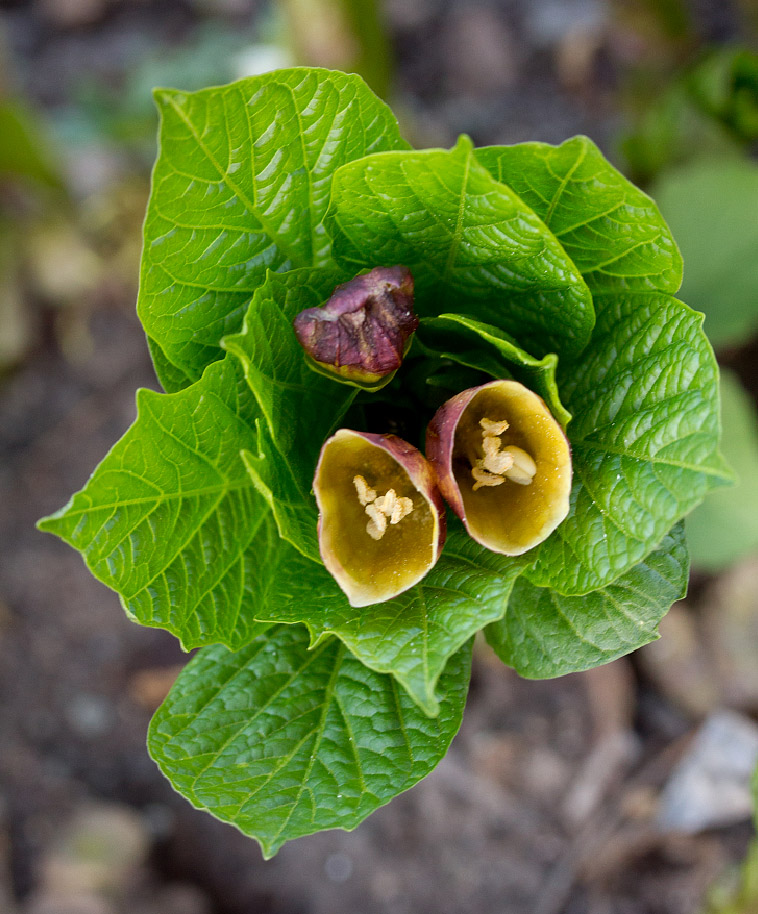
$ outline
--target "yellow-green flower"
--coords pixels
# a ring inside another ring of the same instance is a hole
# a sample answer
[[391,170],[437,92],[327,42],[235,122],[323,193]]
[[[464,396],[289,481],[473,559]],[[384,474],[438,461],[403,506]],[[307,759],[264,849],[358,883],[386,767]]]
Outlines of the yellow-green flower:
[[446,532],[444,506],[430,465],[416,448],[394,435],[380,435],[340,429],[322,447],[313,485],[319,509],[319,543],[322,560],[352,604],[357,607],[385,601],[412,587],[433,567],[440,555]]
[[572,475],[570,447],[561,427],[539,396],[516,381],[500,380],[466,390],[447,401],[436,413],[427,430],[426,453],[435,470],[442,494],[475,540],[493,551],[507,555],[520,555],[544,540],[568,514]]

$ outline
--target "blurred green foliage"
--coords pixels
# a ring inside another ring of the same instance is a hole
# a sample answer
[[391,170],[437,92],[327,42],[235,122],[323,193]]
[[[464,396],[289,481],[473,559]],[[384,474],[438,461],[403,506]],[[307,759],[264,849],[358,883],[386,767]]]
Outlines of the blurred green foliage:
[[652,188],[652,192],[680,247],[684,258],[684,280],[680,295],[692,307],[706,314],[706,332],[715,347],[737,345],[747,340],[758,331],[758,164],[746,158],[713,159],[709,158],[664,172]]
[[23,293],[22,262],[28,228],[40,218],[43,205],[59,206],[65,199],[61,176],[54,164],[54,157],[40,119],[31,108],[19,99],[0,95],[0,373],[20,362],[30,347],[33,336],[33,322]]
[[61,188],[60,176],[53,165],[48,143],[44,137],[37,118],[29,107],[14,99],[0,99],[0,181],[11,179],[30,179],[41,184],[56,188]]
[[[705,330],[715,348],[738,347],[752,341],[758,330],[758,164],[743,156],[695,158],[690,163],[663,171],[651,190],[683,253],[684,279],[680,294],[683,300],[706,315]],[[755,403],[742,386],[737,375],[722,370],[723,453],[738,475],[738,486],[715,493],[688,517],[687,531],[693,566],[714,573],[758,550],[758,414]]]
[[644,101],[640,114],[633,126],[621,136],[620,150],[626,161],[626,169],[637,182],[646,183],[666,168],[703,155],[740,157],[758,140],[758,55],[747,49],[726,47],[711,50],[694,65],[673,78],[662,92],[658,89],[654,98]]
[[747,394],[738,378],[733,372],[722,369],[721,390],[723,436],[722,452],[738,476],[738,485],[732,488],[725,488],[713,493],[687,518],[687,537],[693,565],[705,571],[717,572],[758,549],[758,414],[753,399]]
[[377,0],[278,0],[286,26],[287,35],[296,63],[305,65],[329,67],[360,74],[376,94],[386,100],[390,95],[393,70],[393,56],[381,6]]
[[[685,17],[680,0],[664,5],[654,15],[647,0],[635,0],[649,15],[648,39],[651,49],[648,65],[630,77],[626,103],[633,109],[632,126],[620,137],[620,150],[626,161],[625,170],[638,182],[648,185],[682,252],[685,273],[680,297],[706,316],[705,330],[716,349],[745,346],[758,331],[758,164],[750,157],[758,146],[758,55],[746,47],[719,47],[702,50],[693,22]],[[713,573],[758,550],[758,411],[736,375],[726,373],[722,385],[724,452],[741,479],[737,486],[711,497],[688,518],[687,528],[693,566]]]
[[228,82],[236,77],[243,64],[241,57],[252,42],[251,36],[243,31],[235,30],[224,24],[209,23],[197,28],[188,41],[175,47],[147,43],[117,85],[107,83],[84,70],[75,87],[70,104],[62,107],[52,114],[52,122],[57,135],[70,147],[96,142],[109,142],[117,145],[120,151],[135,155],[146,171],[154,156],[158,119],[151,93],[156,86],[176,87],[189,92],[206,86]]

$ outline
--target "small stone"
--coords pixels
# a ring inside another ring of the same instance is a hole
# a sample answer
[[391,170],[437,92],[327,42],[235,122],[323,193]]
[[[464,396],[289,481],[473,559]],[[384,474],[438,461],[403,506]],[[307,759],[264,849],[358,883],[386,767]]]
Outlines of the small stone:
[[29,898],[22,910],[24,914],[116,914],[116,908],[108,901],[96,895],[79,893],[65,896],[61,896],[58,892],[38,892]]
[[215,909],[210,900],[200,889],[192,885],[183,883],[173,883],[159,891],[155,900],[155,908],[156,914],[211,914]]
[[353,863],[351,858],[345,854],[337,852],[330,855],[325,862],[324,868],[327,876],[333,882],[340,884],[346,882],[352,874],[353,870]]
[[113,715],[111,707],[103,698],[85,693],[81,693],[74,696],[65,711],[66,717],[72,728],[81,736],[89,739],[101,736],[110,730],[113,724]]
[[56,305],[79,302],[95,288],[103,272],[101,260],[78,231],[66,221],[56,221],[37,228],[29,237],[27,255],[29,277],[32,287],[45,301]]
[[151,840],[141,816],[124,806],[113,804],[92,804],[80,810],[61,831],[56,844],[42,864],[42,882],[46,893],[66,897],[80,895],[85,896],[118,891],[127,885],[132,873],[145,861]]
[[679,831],[693,834],[710,828],[721,827],[747,820],[752,813],[751,778],[758,761],[758,726],[748,718],[734,712],[721,710],[710,715],[700,729],[684,757],[675,768],[663,790],[657,821],[663,831]]

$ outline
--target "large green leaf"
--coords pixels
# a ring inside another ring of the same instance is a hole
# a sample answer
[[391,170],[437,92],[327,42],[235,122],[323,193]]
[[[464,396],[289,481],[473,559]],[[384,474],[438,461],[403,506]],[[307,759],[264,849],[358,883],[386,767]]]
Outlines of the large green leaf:
[[266,271],[318,265],[328,262],[330,242],[323,225],[334,170],[344,163],[379,150],[405,148],[392,113],[357,76],[311,69],[292,69],[253,77],[225,86],[190,93],[158,89],[155,96],[161,116],[160,153],[155,167],[146,222],[138,311],[148,336],[157,342],[168,360],[195,379],[206,365],[222,356],[218,343],[223,336],[237,331],[252,293],[265,279]]
[[118,592],[129,615],[144,625],[165,628],[176,635],[186,649],[218,641],[234,648],[248,642],[261,629],[252,612],[268,577],[268,562],[279,546],[269,510],[254,488],[240,455],[241,448],[255,446],[255,434],[250,425],[255,415],[255,405],[235,361],[229,358],[210,366],[200,381],[177,394],[160,394],[147,390],[138,391],[138,416],[134,424],[106,456],[81,492],[77,493],[64,508],[39,523],[40,529],[56,534],[80,551],[93,576]]
[[523,577],[516,580],[504,618],[486,628],[486,638],[502,660],[527,678],[547,678],[594,667],[628,653],[658,637],[657,626],[674,601],[685,595],[688,577],[688,561],[681,524],[665,537],[659,548],[608,586],[582,596],[565,596],[549,588],[537,587]]
[[290,550],[277,553],[278,562],[268,589],[259,602],[255,618],[264,621],[306,624],[315,645],[331,633],[337,635],[357,658],[372,669],[395,676],[423,711],[432,716],[440,714],[438,680],[450,656],[487,623],[500,618],[505,610],[511,588],[522,566],[518,561],[499,556],[476,545],[457,524],[449,537],[441,559],[420,584],[387,602],[357,609],[352,607],[327,571]]
[[540,143],[527,143],[511,146],[485,147],[476,151],[476,158],[498,180],[509,186],[544,220],[581,272],[592,292],[631,289],[676,292],[682,280],[682,259],[671,234],[653,200],[623,177],[602,155],[587,137],[577,136],[557,146]]
[[168,393],[173,393],[182,390],[193,382],[193,378],[184,371],[171,363],[166,356],[159,344],[151,338],[147,337],[147,342],[155,373],[163,388]]
[[721,369],[721,397],[723,424],[723,451],[737,477],[737,485],[711,494],[686,520],[687,537],[693,564],[697,568],[713,572],[719,571],[749,554],[758,552],[758,415],[753,398],[746,392],[738,377],[732,372]]
[[549,354],[538,360],[519,347],[507,334],[495,327],[458,314],[443,314],[436,318],[426,318],[421,321],[417,337],[423,344],[441,357],[467,367],[483,371],[497,379],[511,376],[539,394],[545,401],[553,416],[565,427],[571,417],[561,402],[556,380],[557,355]]
[[442,758],[460,724],[469,678],[470,644],[452,658],[441,680],[442,711],[436,719],[425,716],[398,687],[392,677],[375,673],[353,658],[338,640],[330,639],[309,651],[307,632],[300,626],[282,626],[271,630],[234,655],[222,647],[206,648],[185,668],[151,723],[148,741],[151,754],[171,783],[193,803],[260,841],[265,857],[272,857],[285,841],[328,828],[353,829],[370,813],[427,775]]
[[705,330],[716,346],[745,343],[758,329],[758,220],[755,215],[758,198],[758,164],[750,160],[722,160],[695,163],[667,173],[656,185],[655,192],[662,210],[672,227],[685,259],[685,269],[682,296],[688,303],[706,314]]
[[316,504],[311,492],[313,477],[322,443],[334,429],[357,393],[356,389],[320,375],[309,368],[292,326],[293,319],[301,310],[321,305],[347,275],[331,270],[303,269],[281,274],[268,274],[265,282],[256,292],[246,314],[241,334],[226,336],[221,344],[241,360],[249,387],[255,396],[265,421],[258,438],[258,451],[245,451],[245,462],[257,485],[272,509],[281,535],[314,561],[320,561],[316,536]]
[[570,594],[585,593],[608,584],[642,559],[659,544],[674,523],[695,507],[712,488],[722,485],[732,477],[717,449],[720,432],[717,365],[702,329],[702,316],[672,297],[656,293],[622,293],[597,297],[597,323],[590,345],[578,360],[558,364],[561,395],[573,418],[568,429],[572,450],[574,477],[569,516],[537,550],[535,566],[524,572],[532,583]]
[[426,316],[450,310],[465,313],[512,333],[521,344],[536,354],[576,352],[587,342],[594,321],[591,296],[577,269],[545,225],[509,188],[495,181],[475,159],[471,141],[463,136],[454,149],[376,154],[341,167],[335,175],[328,224],[334,236],[334,256],[343,263],[357,267],[403,263],[413,269],[417,291],[417,312]]

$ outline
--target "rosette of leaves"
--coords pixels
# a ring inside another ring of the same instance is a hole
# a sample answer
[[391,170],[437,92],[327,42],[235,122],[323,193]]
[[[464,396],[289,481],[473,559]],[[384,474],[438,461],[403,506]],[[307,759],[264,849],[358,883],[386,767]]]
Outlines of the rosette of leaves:
[[[391,113],[355,75],[296,68],[194,93],[157,90],[161,139],[145,226],[138,310],[164,392],[138,391],[138,418],[68,505],[39,524],[79,549],[92,574],[117,592],[131,620],[172,631],[186,649],[200,647],[151,723],[148,749],[167,777],[190,801],[256,838],[269,857],[288,839],[332,827],[349,828],[427,774],[444,754],[460,723],[469,678],[472,637],[481,629],[499,656],[525,677],[549,677],[607,662],[657,637],[657,624],[672,602],[684,594],[688,565],[680,520],[729,474],[719,453],[717,368],[697,314],[675,298],[683,270],[676,245],[652,200],[625,180],[585,137],[555,147],[537,143],[475,149],[465,136],[451,149],[411,150]],[[477,544],[455,522],[439,562],[421,582],[391,601],[354,610],[319,560],[312,480],[321,445],[339,427],[399,435],[419,447],[432,412],[452,394],[496,377],[517,379],[542,396],[572,442],[574,476],[569,517],[542,543],[519,558],[498,555]],[[412,348],[391,384],[378,393],[362,391],[311,371],[291,327],[296,313],[323,303],[339,283],[376,266],[401,264],[413,270],[420,327]]]

